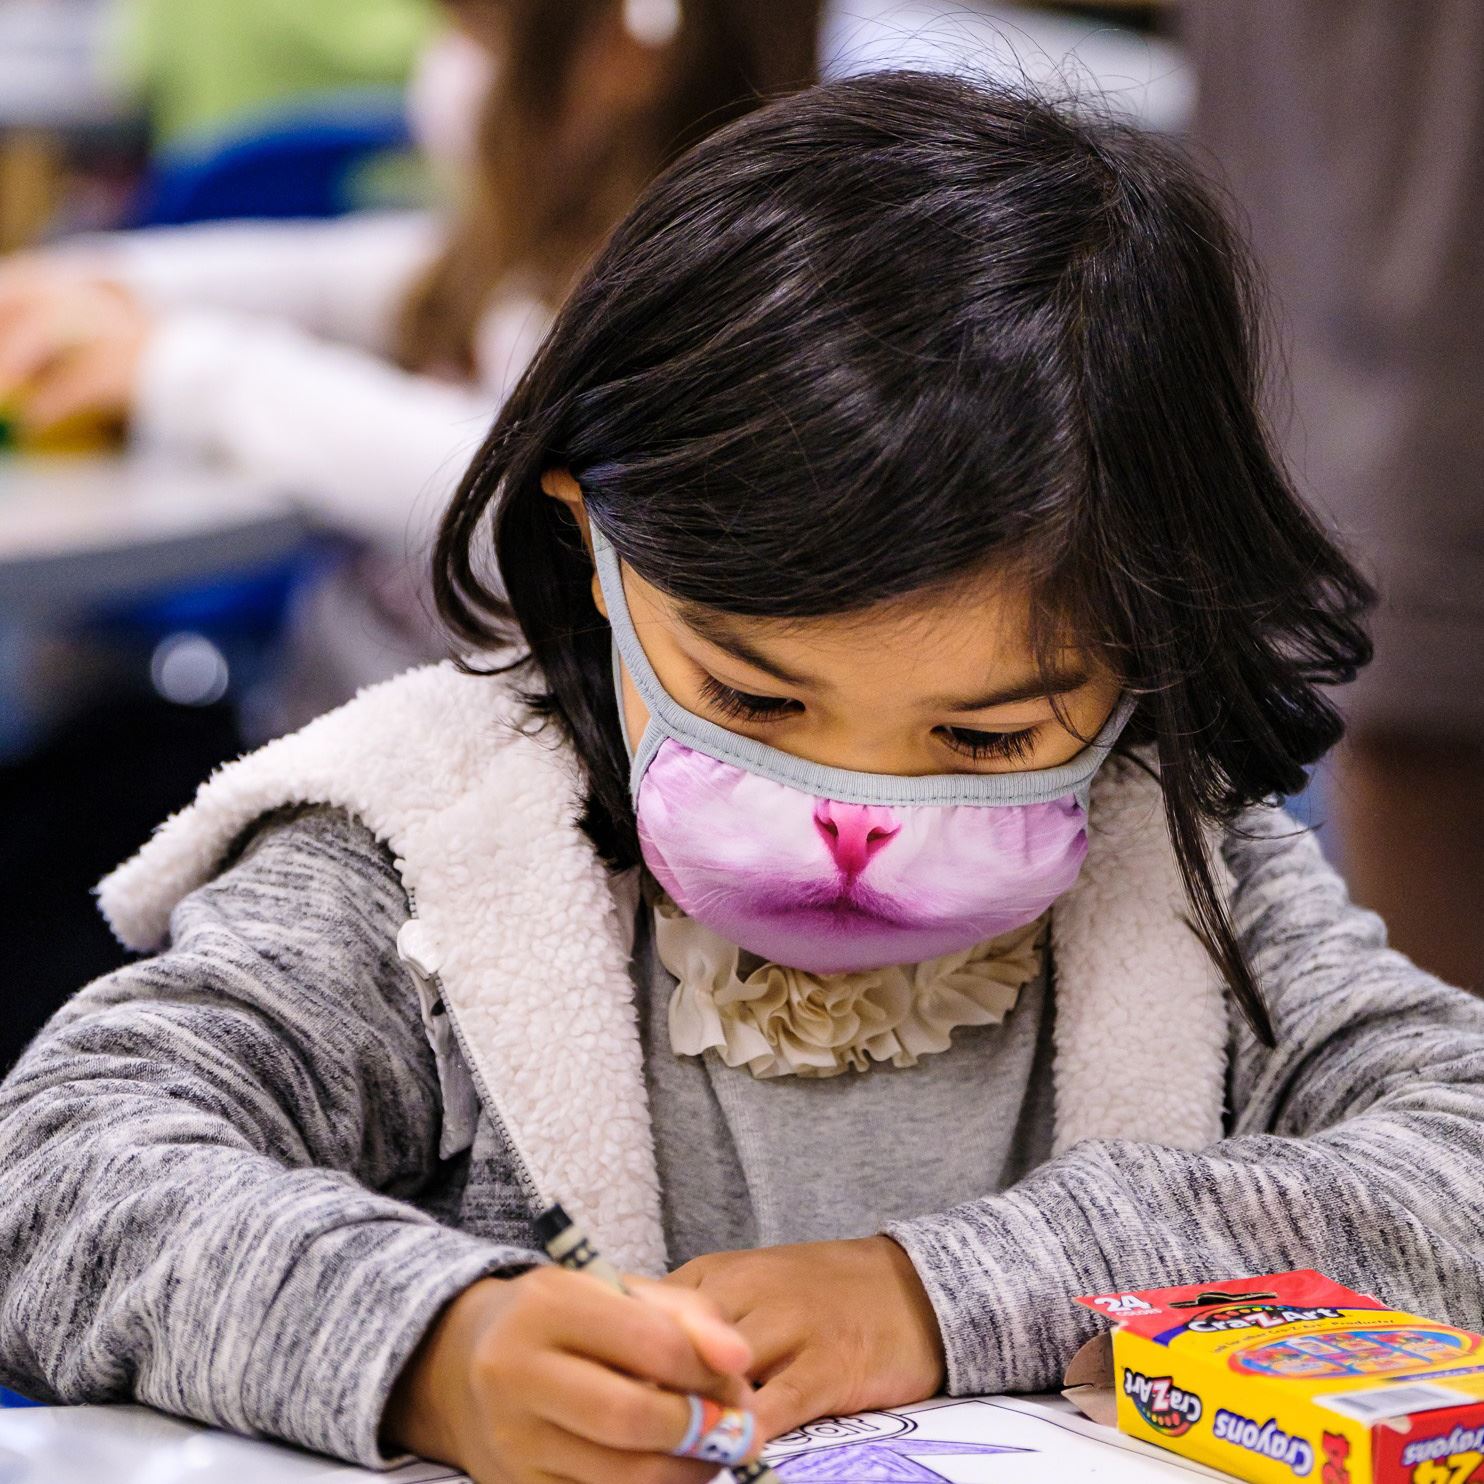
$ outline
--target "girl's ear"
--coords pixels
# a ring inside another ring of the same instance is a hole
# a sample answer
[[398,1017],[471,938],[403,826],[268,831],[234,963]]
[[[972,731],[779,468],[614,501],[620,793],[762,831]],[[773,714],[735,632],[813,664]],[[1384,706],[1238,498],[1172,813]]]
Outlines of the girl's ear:
[[[554,467],[544,471],[540,478],[540,485],[545,494],[563,504],[577,524],[590,560],[594,557],[590,525],[580,487],[567,469]],[[591,584],[593,600],[600,614],[606,619],[608,612],[595,567]]]

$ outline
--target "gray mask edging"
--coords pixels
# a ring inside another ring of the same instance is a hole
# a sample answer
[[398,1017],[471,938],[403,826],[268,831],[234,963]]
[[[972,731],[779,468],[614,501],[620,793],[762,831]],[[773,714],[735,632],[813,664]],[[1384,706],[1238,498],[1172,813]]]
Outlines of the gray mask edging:
[[637,636],[627,604],[619,557],[596,524],[590,522],[596,567],[612,630],[614,685],[622,719],[622,659],[651,717],[631,758],[630,789],[636,800],[643,775],[665,738],[774,782],[841,803],[906,807],[926,805],[1029,805],[1074,795],[1086,810],[1092,778],[1107,757],[1134,711],[1134,698],[1124,695],[1095,737],[1074,758],[1052,768],[991,774],[959,773],[907,776],[840,769],[808,761],[722,727],[682,707],[662,687]]

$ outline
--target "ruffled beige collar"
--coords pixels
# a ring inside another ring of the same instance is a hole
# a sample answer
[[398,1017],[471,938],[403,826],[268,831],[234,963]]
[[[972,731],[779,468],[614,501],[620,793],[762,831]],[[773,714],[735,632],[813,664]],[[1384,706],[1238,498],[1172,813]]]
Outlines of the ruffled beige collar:
[[967,950],[915,965],[839,974],[814,974],[766,962],[741,973],[742,951],[681,912],[668,898],[661,897],[654,906],[655,946],[662,963],[678,981],[669,1003],[669,1031],[673,1051],[697,1056],[714,1047],[728,1067],[746,1067],[757,1079],[789,1075],[823,1078],[889,1061],[896,1067],[913,1067],[922,1055],[947,1049],[957,1027],[998,1023],[1014,1006],[1021,990],[1040,971],[1046,918]]

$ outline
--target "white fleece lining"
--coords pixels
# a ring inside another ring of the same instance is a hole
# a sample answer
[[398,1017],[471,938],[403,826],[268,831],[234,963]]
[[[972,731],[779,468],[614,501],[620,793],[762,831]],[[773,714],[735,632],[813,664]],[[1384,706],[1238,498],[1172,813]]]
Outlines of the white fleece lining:
[[109,876],[98,889],[101,908],[124,945],[145,951],[163,944],[175,902],[213,876],[230,845],[261,815],[285,804],[324,803],[347,809],[388,845],[416,907],[447,1003],[464,1036],[476,1076],[499,1102],[495,1111],[545,1197],[561,1199],[618,1267],[653,1274],[665,1269],[658,1185],[628,961],[628,925],[621,923],[605,869],[573,822],[578,808],[572,757],[549,738],[518,732],[523,714],[506,681],[470,676],[445,663],[370,688],[353,702],[216,773],[189,807],[166,823],[134,858]]
[[[100,907],[122,943],[143,952],[163,945],[175,903],[214,875],[231,846],[262,814],[285,805],[319,803],[347,809],[388,845],[417,908],[426,945],[478,1077],[544,1198],[560,1198],[620,1269],[657,1275],[666,1268],[658,1182],[629,960],[631,882],[613,882],[575,823],[579,806],[576,759],[550,735],[521,732],[523,713],[510,683],[444,665],[418,670],[370,689],[339,710],[219,771],[141,850],[100,884]],[[1190,928],[1154,780],[1112,759],[1093,786],[1090,853],[1079,886],[1053,910],[1057,1005],[1055,1148],[1089,1137],[1111,1137],[1197,1149],[1221,1136],[1227,1006],[1218,980]]]
[[[1051,916],[1055,975],[1054,1153],[1087,1138],[1123,1139],[1195,1150],[1222,1137],[1229,1012],[1220,975],[1188,923],[1189,909],[1163,813],[1162,793],[1156,780],[1134,763],[1113,757],[1093,785],[1089,858],[1077,885],[1055,905]],[[1218,888],[1230,895],[1229,883],[1215,850],[1211,851]]]

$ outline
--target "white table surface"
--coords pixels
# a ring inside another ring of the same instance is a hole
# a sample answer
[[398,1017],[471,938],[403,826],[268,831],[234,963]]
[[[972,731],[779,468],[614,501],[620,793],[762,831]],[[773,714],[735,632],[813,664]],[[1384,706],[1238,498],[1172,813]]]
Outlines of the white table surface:
[[[394,1484],[457,1484],[465,1478],[445,1465],[419,1463],[379,1475],[280,1445],[255,1442],[185,1422],[136,1406],[0,1409],[0,1484],[269,1484],[348,1484],[379,1479]],[[923,1461],[947,1484],[1057,1484],[1072,1477],[1090,1484],[1192,1484],[1229,1477],[1089,1422],[1060,1396],[936,1400],[903,1411],[991,1407],[996,1433],[1019,1445],[996,1457],[931,1458]],[[901,1422],[897,1413],[869,1413],[867,1419]],[[819,1447],[818,1441],[793,1445],[800,1452]],[[719,1474],[715,1484],[727,1484],[728,1474]],[[813,1424],[805,1432],[832,1426]]]
[[377,1474],[287,1447],[252,1441],[175,1419],[141,1406],[0,1409],[0,1484],[335,1484],[377,1480],[397,1484],[452,1484],[466,1477],[444,1465],[418,1464],[390,1473]]
[[0,458],[0,610],[11,620],[41,621],[98,602],[119,599],[270,561],[302,544],[310,528],[307,519],[283,491],[219,468],[131,456],[92,458]]

